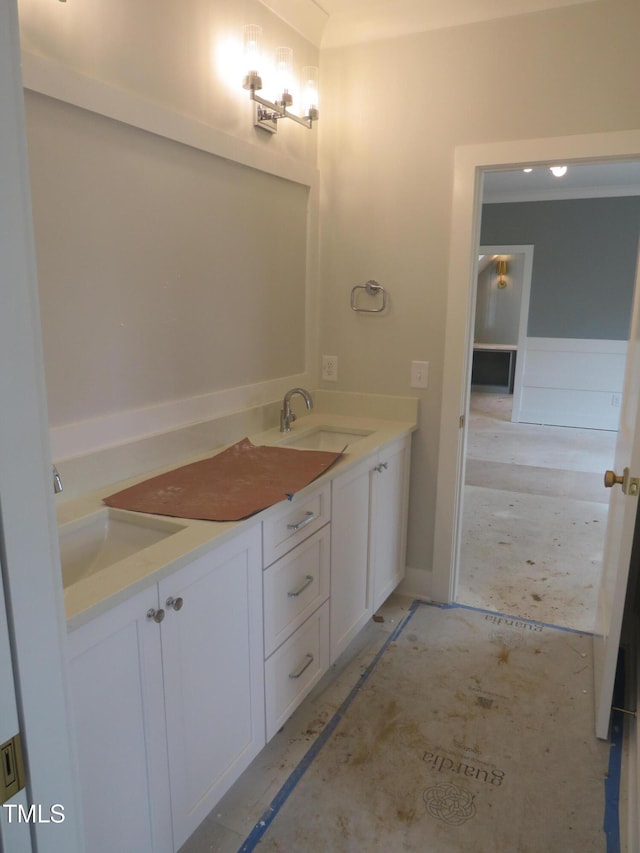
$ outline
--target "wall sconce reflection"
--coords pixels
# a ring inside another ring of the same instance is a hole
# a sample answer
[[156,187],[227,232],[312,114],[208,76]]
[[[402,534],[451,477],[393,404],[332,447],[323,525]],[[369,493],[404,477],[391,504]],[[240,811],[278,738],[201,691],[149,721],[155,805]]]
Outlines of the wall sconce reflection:
[[497,284],[498,289],[504,289],[507,285],[507,281],[506,277],[508,270],[507,260],[503,258],[499,258],[496,263],[496,273],[498,277]]
[[319,117],[318,102],[318,69],[313,66],[306,66],[303,70],[302,93],[304,114],[300,116],[288,110],[293,102],[293,50],[288,47],[280,47],[276,48],[275,101],[268,101],[257,94],[263,87],[263,82],[259,72],[261,63],[261,27],[254,25],[249,25],[244,27],[244,46],[245,66],[248,70],[243,80],[243,88],[249,91],[250,99],[254,101],[256,106],[254,125],[272,133],[277,132],[277,122],[283,118],[290,119],[309,129]]

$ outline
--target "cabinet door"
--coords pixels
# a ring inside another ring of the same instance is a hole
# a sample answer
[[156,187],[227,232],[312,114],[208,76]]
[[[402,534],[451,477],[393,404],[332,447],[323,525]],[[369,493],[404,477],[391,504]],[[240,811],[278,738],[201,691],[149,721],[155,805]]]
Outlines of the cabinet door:
[[330,660],[332,664],[366,622],[372,612],[372,604],[368,570],[369,552],[369,513],[371,472],[375,460],[366,459],[351,470],[335,478],[332,483],[331,567],[330,644]]
[[[161,627],[173,823],[176,850],[184,842],[265,744],[261,553],[260,529],[258,524],[178,571],[159,584],[160,604],[167,612]],[[182,607],[176,611],[167,602],[169,598],[182,599]]]
[[86,850],[92,853],[131,851],[138,853],[167,853],[173,851],[165,728],[160,626],[146,617],[148,609],[157,607],[157,589],[155,585],[69,634],[67,645],[72,724],[75,736],[83,810]]
[[380,452],[372,477],[372,498],[371,549],[371,572],[373,588],[373,612],[378,609],[403,578],[405,573],[406,529],[406,521],[408,497],[408,477],[410,445],[408,438],[394,444]]

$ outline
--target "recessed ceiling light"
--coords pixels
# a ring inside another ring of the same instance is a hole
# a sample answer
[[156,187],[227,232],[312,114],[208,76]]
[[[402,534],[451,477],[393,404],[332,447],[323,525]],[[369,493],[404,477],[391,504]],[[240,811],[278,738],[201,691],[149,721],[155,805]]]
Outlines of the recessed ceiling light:
[[566,174],[567,170],[567,166],[553,166],[549,169],[555,177],[562,177]]

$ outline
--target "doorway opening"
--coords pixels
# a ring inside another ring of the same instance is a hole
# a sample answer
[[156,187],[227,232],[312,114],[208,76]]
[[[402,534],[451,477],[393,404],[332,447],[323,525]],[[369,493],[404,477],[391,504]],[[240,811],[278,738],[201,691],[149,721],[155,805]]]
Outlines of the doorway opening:
[[[472,351],[469,384],[457,602],[589,632],[594,631],[610,493],[603,488],[602,473],[613,465],[628,329],[624,329],[625,340],[609,341],[606,321],[601,332],[595,316],[590,337],[561,339],[534,335],[529,327],[532,257],[536,246],[479,245],[473,328],[468,346]],[[629,267],[626,288],[626,315],[630,317],[635,269]],[[586,202],[570,208],[561,205],[564,215],[581,215],[590,208]],[[607,182],[605,164],[598,166],[597,181]],[[635,259],[637,235],[629,246],[629,257]],[[586,178],[593,167],[576,167]],[[558,395],[566,398],[565,412],[557,402]],[[524,218],[531,203],[520,202]],[[528,266],[528,278],[523,286],[523,267]],[[578,374],[567,380],[566,370]],[[503,186],[508,173],[500,173]],[[584,187],[580,197],[590,196]],[[480,240],[485,233],[481,220]]]

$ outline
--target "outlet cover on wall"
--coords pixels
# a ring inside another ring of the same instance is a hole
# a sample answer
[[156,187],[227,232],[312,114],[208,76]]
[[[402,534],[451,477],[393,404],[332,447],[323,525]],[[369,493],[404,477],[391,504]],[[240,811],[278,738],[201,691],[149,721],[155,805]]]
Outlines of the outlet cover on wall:
[[337,382],[338,364],[338,360],[337,356],[323,355],[322,360],[322,380]]
[[428,386],[428,371],[429,363],[424,361],[411,361],[411,377],[410,386],[413,388],[426,389]]

